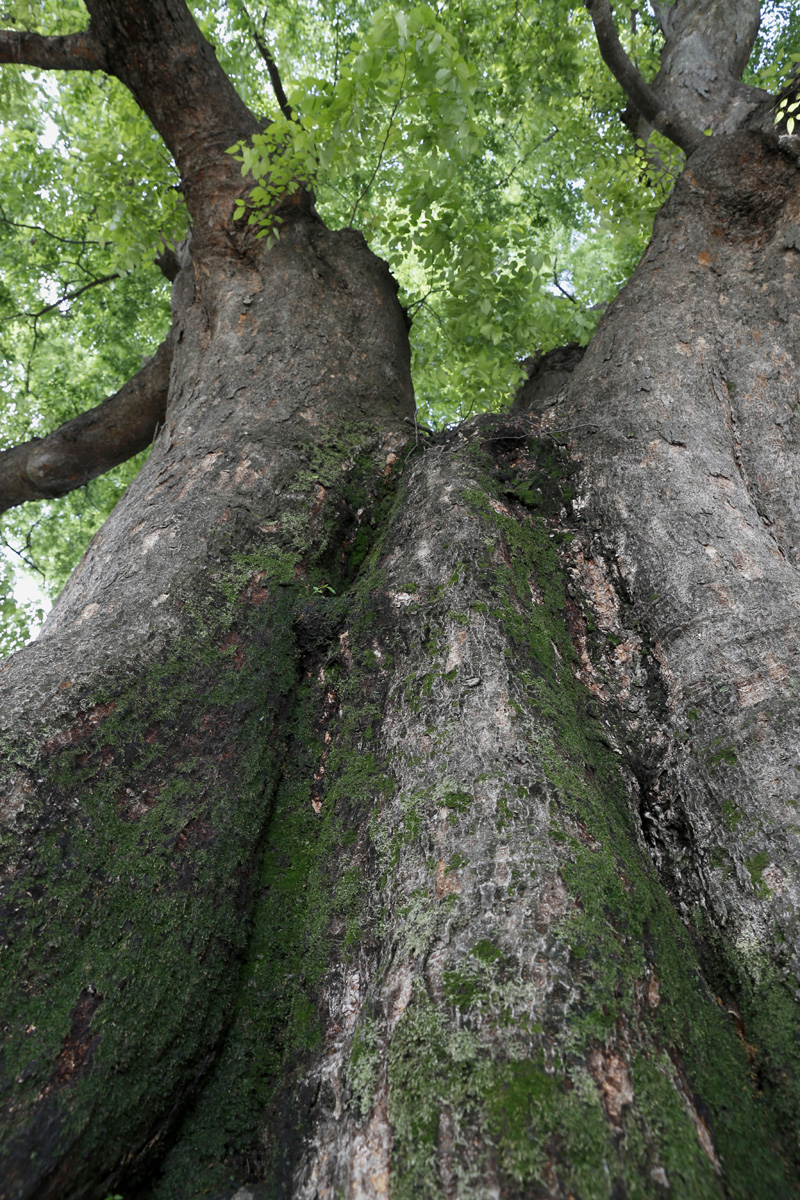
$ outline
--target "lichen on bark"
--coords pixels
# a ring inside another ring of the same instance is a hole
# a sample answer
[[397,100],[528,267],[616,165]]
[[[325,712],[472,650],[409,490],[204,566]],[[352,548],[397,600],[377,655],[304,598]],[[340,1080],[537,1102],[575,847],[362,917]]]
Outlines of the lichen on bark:
[[287,770],[268,831],[252,940],[234,1019],[208,1083],[183,1125],[153,1193],[164,1200],[192,1197],[213,1186],[228,1196],[248,1181],[264,1196],[485,1196],[494,1187],[506,1195],[655,1196],[790,1196],[793,1154],[753,1081],[753,1058],[703,977],[696,953],[654,871],[640,825],[637,781],[618,754],[612,709],[586,688],[564,562],[574,561],[563,514],[574,471],[536,419],[480,418],[409,462],[394,509],[380,527],[375,548],[346,596],[316,599],[319,637],[306,646],[302,685],[292,718]]

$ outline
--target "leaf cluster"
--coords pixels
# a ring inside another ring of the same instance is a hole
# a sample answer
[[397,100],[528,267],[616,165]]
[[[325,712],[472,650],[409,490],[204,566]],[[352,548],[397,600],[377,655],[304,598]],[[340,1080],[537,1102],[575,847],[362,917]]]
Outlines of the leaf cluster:
[[[568,341],[588,342],[604,307],[629,277],[647,242],[653,218],[681,167],[681,157],[655,134],[645,158],[619,119],[627,100],[600,58],[589,16],[581,0],[441,0],[430,3],[365,3],[361,0],[278,0],[251,10],[243,0],[191,0],[192,11],[243,99],[265,121],[262,134],[232,149],[252,187],[233,215],[267,238],[281,236],[275,207],[298,186],[313,189],[321,215],[331,227],[356,225],[395,273],[410,316],[415,389],[425,423],[439,426],[508,403],[527,356]],[[123,87],[101,74],[44,73],[7,65],[0,72],[0,447],[46,432],[121,386],[168,329],[167,286],[151,263],[157,248],[185,236],[186,216],[171,156]],[[45,593],[55,591],[138,467],[133,461],[63,500],[15,511],[0,519],[0,597],[8,633],[0,654],[19,641],[28,610],[13,595],[12,564],[43,573]],[[746,79],[773,90],[789,76],[800,29],[797,0],[766,0],[761,32]],[[613,6],[621,40],[646,79],[656,75],[663,38],[648,8],[623,0]],[[10,0],[5,23],[47,34],[85,29],[89,18],[81,0]],[[260,46],[278,63],[294,119],[279,110]]]

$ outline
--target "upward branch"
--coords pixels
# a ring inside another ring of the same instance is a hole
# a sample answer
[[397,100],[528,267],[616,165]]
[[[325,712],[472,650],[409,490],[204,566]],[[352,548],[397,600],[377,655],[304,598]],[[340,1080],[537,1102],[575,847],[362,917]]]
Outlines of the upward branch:
[[[287,120],[295,120],[295,115],[284,89],[277,64],[266,42],[250,18],[253,25],[253,36],[260,54],[267,68],[273,90],[281,112]],[[249,14],[245,8],[245,12],[249,19]]]
[[591,16],[602,57],[630,100],[650,124],[689,155],[698,148],[704,139],[701,131],[679,113],[667,111],[658,95],[643,78],[628,56],[619,39],[608,0],[584,0]]
[[207,230],[211,211],[217,209],[216,221],[229,217],[231,190],[242,187],[238,170],[225,151],[236,139],[249,139],[260,127],[256,118],[243,103],[183,0],[86,0],[91,20],[88,31],[60,37],[45,37],[26,31],[0,31],[0,62],[25,64],[46,69],[101,70],[117,77],[130,91],[170,149],[180,172],[187,202],[197,225]]

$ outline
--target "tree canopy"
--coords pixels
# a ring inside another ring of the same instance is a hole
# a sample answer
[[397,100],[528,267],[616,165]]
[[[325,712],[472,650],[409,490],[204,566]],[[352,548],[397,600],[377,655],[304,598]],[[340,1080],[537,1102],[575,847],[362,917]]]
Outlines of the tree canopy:
[[[286,176],[310,184],[327,225],[358,227],[396,275],[412,322],[413,372],[421,422],[437,426],[508,402],[526,356],[569,341],[588,342],[602,310],[629,276],[649,237],[652,219],[679,171],[681,152],[655,132],[644,147],[619,119],[626,98],[602,61],[587,8],[578,0],[497,0],[442,0],[436,5],[367,5],[337,0],[251,6],[232,0],[190,6],[243,100],[266,122],[253,142],[229,148],[258,182],[241,214],[270,238],[281,233],[263,214],[270,192],[258,178],[268,155],[274,184],[276,147]],[[0,263],[0,450],[44,434],[99,402],[133,375],[161,341],[169,323],[169,284],[153,260],[186,235],[187,219],[175,163],[128,90],[102,71],[43,71],[20,65],[0,72]],[[23,645],[36,618],[36,603],[14,589],[26,575],[53,596],[143,461],[145,451],[63,498],[13,509],[0,517],[0,654]],[[800,31],[800,4],[786,0],[763,5],[762,27],[744,80],[774,93],[792,70]],[[656,75],[663,36],[650,8],[627,2],[614,6],[622,43],[646,80]],[[51,36],[85,30],[88,16],[80,0],[30,1],[4,14],[4,25]]]

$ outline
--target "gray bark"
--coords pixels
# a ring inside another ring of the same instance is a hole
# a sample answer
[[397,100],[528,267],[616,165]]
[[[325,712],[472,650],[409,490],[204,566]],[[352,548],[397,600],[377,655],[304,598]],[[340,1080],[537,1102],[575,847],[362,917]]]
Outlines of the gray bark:
[[[215,1047],[229,1009],[252,898],[252,876],[281,763],[282,709],[296,688],[293,619],[260,625],[259,638],[275,640],[260,669],[268,696],[259,732],[269,742],[248,802],[237,792],[254,701],[246,696],[211,703],[217,673],[239,669],[238,646],[256,633],[236,629],[237,605],[253,612],[275,588],[280,611],[284,588],[338,585],[342,542],[358,534],[361,516],[348,493],[355,487],[363,499],[398,459],[404,415],[413,413],[406,326],[389,273],[354,232],[332,234],[311,218],[286,224],[279,245],[229,276],[205,286],[188,254],[174,285],[174,353],[166,421],[141,474],[93,541],[35,642],[2,668],[4,907],[8,962],[5,997],[7,1121],[0,1195],[105,1195],[105,1174],[156,1145]],[[133,1028],[159,994],[165,1006],[163,1029]],[[147,911],[128,913],[125,895],[142,887],[160,912]],[[184,1004],[172,991],[195,990],[196,1030],[186,1035]],[[116,828],[106,861],[91,844],[93,829]],[[160,696],[159,673],[175,688],[190,687],[184,702]],[[62,864],[41,888],[54,837]],[[212,845],[216,866],[189,865],[193,851],[205,859]],[[86,1032],[96,1008],[103,1035]],[[152,947],[152,928],[163,927],[163,947]]]
[[[797,912],[797,622],[800,539],[797,474],[798,228],[796,164],[760,133],[736,134],[701,145],[658,221],[650,249],[584,355],[552,360],[564,383],[554,396],[540,362],[513,414],[478,418],[421,446],[409,436],[413,400],[405,323],[389,273],[353,231],[328,232],[304,202],[289,210],[276,248],[223,232],[234,182],[222,170],[220,223],[184,250],[174,286],[173,352],[166,419],[145,468],[88,550],[37,641],[0,670],[2,917],[2,1200],[56,1198],[361,1197],[747,1197],[796,1197],[798,1187]],[[134,89],[163,73],[152,28],[141,64],[122,55],[131,7],[96,4],[95,34]],[[196,118],[164,98],[150,108],[189,159]],[[213,180],[196,178],[191,203],[211,205]]]
[[712,129],[716,133],[732,133],[743,124],[747,116],[764,100],[764,92],[741,83],[741,76],[748,61],[759,29],[761,5],[758,0],[739,0],[734,4],[711,0],[675,0],[675,4],[653,4],[666,38],[659,71],[652,86],[670,108],[674,108],[703,130]]

